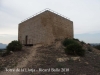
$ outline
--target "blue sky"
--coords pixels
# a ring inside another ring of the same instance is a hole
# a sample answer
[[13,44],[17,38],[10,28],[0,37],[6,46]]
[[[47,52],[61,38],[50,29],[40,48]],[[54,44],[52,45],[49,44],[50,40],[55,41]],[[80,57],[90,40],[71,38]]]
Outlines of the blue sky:
[[22,21],[30,17],[38,12],[47,8],[48,8],[55,11],[56,12],[68,18],[73,21],[74,25],[74,37],[84,41],[87,43],[100,43],[100,12],[100,0],[0,0],[0,43],[2,43],[7,44],[13,40],[17,40],[18,36],[18,24]]

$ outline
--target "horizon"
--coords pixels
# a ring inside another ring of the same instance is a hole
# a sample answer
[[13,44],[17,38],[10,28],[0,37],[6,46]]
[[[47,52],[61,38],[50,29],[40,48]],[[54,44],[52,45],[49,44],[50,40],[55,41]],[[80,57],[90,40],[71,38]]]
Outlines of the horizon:
[[[100,5],[100,1],[98,0],[90,0],[86,1],[82,0],[71,0],[63,1],[65,0],[60,1],[54,0],[47,0],[49,1],[44,0],[40,1],[41,0],[34,1],[36,0],[20,0],[22,1],[18,0],[17,1],[15,0],[14,1],[8,0],[1,0],[0,3],[0,16],[1,14],[0,21],[1,19],[0,26],[0,43],[7,44],[14,40],[18,40],[18,24],[22,22],[24,20],[36,14],[42,10],[48,8],[58,13],[63,16],[68,18],[69,20],[73,21],[74,33],[74,38],[76,38],[87,43],[100,43],[100,25],[100,9],[99,11]],[[24,5],[23,3],[24,1]]]

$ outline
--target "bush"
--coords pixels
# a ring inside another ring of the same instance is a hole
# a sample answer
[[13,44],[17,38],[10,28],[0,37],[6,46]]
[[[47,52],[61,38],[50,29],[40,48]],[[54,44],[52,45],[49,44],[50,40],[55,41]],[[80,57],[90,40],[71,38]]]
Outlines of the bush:
[[14,51],[18,51],[22,49],[22,44],[18,41],[15,40],[13,41],[12,42],[8,44],[7,48],[7,52]]
[[2,54],[1,56],[3,57],[9,55],[10,53],[11,52],[7,51],[3,53]]
[[75,41],[74,40],[65,38],[65,39],[62,43],[64,47],[65,45],[65,47],[70,44],[75,43]]
[[88,43],[86,44],[91,46],[90,43]]
[[83,41],[81,41],[82,46],[84,44],[86,43]]
[[77,43],[73,43],[69,45],[65,48],[65,52],[66,54],[75,55],[84,56],[85,54],[85,50],[81,48],[83,47]]
[[73,40],[78,41],[79,41],[79,39],[73,38]]
[[100,50],[100,45],[96,45],[98,46],[94,46],[95,48]]
[[88,51],[92,52],[92,49],[89,45],[88,50]]

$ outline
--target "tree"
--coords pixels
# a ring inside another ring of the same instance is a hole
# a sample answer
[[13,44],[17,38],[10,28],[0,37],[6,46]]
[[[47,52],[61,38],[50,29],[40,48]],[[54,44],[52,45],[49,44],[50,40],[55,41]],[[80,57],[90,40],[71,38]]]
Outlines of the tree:
[[10,51],[17,51],[22,50],[22,45],[19,41],[16,40],[12,41],[12,42],[8,44],[7,49],[8,53]]

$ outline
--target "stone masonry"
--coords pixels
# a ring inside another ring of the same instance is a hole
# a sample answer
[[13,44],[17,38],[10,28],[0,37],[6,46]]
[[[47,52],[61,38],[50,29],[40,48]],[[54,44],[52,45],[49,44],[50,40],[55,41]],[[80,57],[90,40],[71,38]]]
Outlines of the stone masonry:
[[55,39],[60,39],[69,38],[73,38],[73,22],[68,19],[63,17],[59,15],[54,13],[54,12],[47,10],[45,10],[45,11],[25,21],[19,24],[18,31],[18,40],[23,44],[49,44],[53,42],[54,42]]

